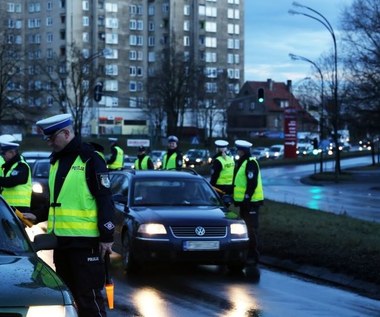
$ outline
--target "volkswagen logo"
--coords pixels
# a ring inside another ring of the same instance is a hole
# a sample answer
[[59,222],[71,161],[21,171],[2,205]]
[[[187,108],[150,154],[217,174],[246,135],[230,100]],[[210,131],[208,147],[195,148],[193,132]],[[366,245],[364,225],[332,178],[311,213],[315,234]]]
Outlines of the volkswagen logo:
[[195,228],[195,232],[197,236],[203,236],[205,233],[205,231],[204,227],[199,226]]

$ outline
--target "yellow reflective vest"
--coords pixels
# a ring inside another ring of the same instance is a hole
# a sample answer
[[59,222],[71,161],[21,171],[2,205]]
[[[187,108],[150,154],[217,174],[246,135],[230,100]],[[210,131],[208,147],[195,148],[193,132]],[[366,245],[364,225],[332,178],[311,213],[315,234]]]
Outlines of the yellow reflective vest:
[[108,165],[108,169],[114,170],[121,169],[124,167],[124,151],[118,146],[113,147],[116,149],[117,153],[116,158],[114,162]]
[[[7,188],[3,188],[2,194],[4,198],[10,206],[19,207],[30,207],[31,202],[32,190],[32,186],[31,173],[29,165],[22,159],[20,160],[25,163],[28,167],[28,178],[26,183],[22,184],[12,187]],[[12,166],[7,173],[3,176],[7,177],[10,176],[13,171],[20,162],[15,162]]]
[[[147,155],[142,159],[141,166],[141,170],[148,170],[148,162],[149,156]],[[134,169],[136,170],[140,170],[139,163],[139,159],[136,159],[134,165]]]
[[[240,202],[244,200],[245,193],[247,185],[247,177],[245,173],[246,169],[247,161],[249,160],[245,160],[242,164],[237,172],[234,184],[233,197],[235,201]],[[259,166],[258,165],[257,185],[253,195],[251,197],[251,201],[253,202],[258,201],[262,201],[264,198],[263,189],[262,185],[261,174]],[[251,160],[255,161],[255,159],[251,157],[248,159]]]
[[[81,160],[80,156],[78,156],[71,167],[64,181],[55,203],[53,194],[50,195],[50,204],[48,220],[48,233],[53,232],[58,236],[67,236],[72,237],[76,236],[87,237],[99,237],[97,210],[96,200],[92,195],[87,185],[86,178],[86,163]],[[51,193],[54,193],[55,179],[59,164],[59,161],[50,167],[49,180],[49,188]]]
[[167,152],[164,156],[163,160],[163,164],[162,169],[168,170],[169,169],[175,169],[177,168],[176,164],[177,156],[177,152],[174,152],[168,159],[168,155]]
[[233,175],[235,163],[233,158],[227,155],[226,157],[220,156],[219,155],[216,159],[222,164],[222,169],[216,182],[216,185],[232,185],[233,181]]

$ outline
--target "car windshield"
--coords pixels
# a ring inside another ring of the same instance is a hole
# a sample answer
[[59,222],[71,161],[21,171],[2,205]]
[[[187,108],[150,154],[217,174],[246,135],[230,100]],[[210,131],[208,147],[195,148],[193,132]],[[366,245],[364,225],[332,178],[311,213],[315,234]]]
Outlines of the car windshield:
[[16,221],[15,217],[13,213],[5,203],[1,198],[0,201],[0,254],[17,254],[31,250],[27,241],[27,237],[23,233],[19,225]]
[[132,205],[135,206],[213,206],[221,206],[222,204],[219,198],[207,183],[207,182],[200,180],[178,179],[156,179],[139,179],[134,182],[132,196]]
[[190,150],[192,151],[188,151],[187,156],[190,157],[203,157],[204,155],[204,153],[200,150]]
[[48,178],[49,175],[50,163],[49,161],[36,161],[34,166],[33,175],[35,177]]

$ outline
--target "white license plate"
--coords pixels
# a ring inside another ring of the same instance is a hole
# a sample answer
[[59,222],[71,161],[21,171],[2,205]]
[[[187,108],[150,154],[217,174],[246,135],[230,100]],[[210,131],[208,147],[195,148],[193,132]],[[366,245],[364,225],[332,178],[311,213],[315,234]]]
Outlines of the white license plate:
[[183,245],[183,247],[184,251],[203,250],[219,250],[219,241],[185,241]]

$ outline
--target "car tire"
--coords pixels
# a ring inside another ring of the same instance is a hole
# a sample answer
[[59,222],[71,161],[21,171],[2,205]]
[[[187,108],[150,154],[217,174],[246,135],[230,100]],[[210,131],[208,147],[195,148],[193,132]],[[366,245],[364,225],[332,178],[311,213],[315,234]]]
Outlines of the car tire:
[[127,232],[126,232],[123,237],[122,244],[122,259],[123,267],[127,274],[137,273],[141,267],[135,260],[131,248],[131,241],[130,237]]

